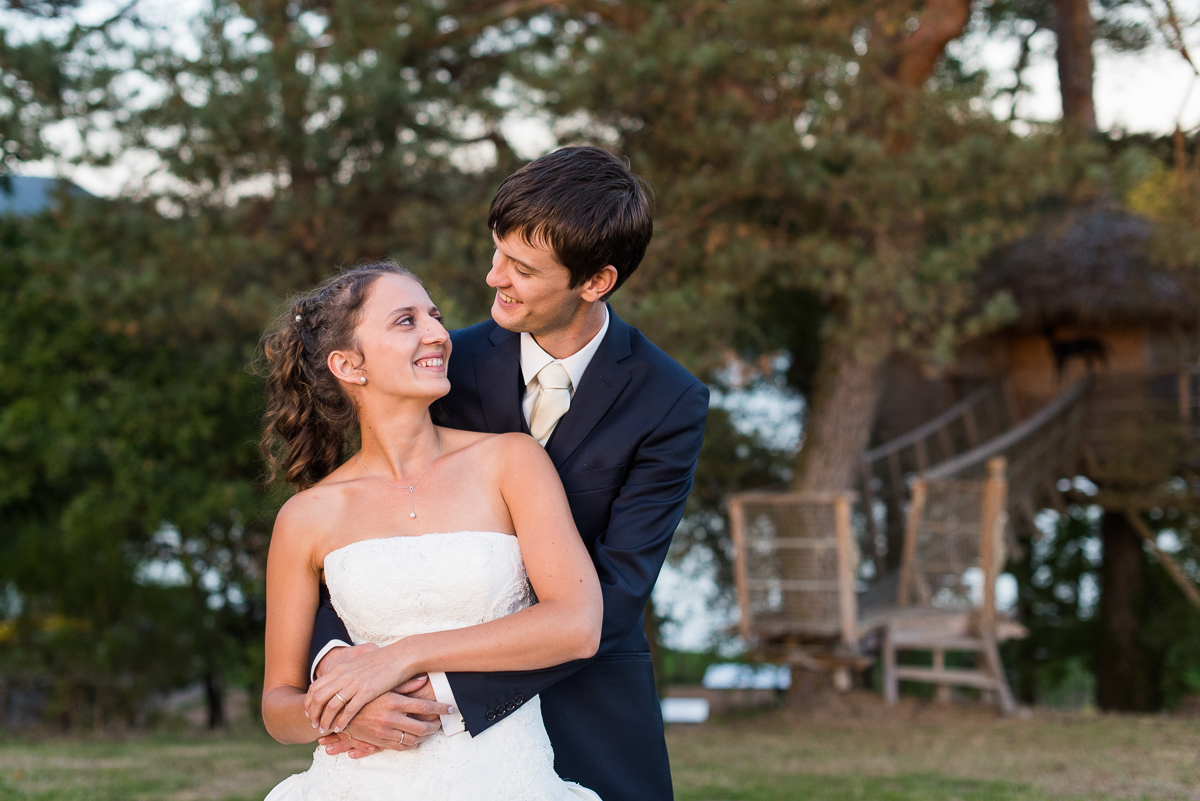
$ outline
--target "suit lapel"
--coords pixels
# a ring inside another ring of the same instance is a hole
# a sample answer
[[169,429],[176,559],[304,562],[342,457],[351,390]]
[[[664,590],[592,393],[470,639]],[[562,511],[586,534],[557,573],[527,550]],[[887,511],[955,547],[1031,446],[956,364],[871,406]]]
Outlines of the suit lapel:
[[527,430],[521,409],[520,352],[520,335],[498,327],[489,337],[495,347],[492,352],[480,352],[475,359],[475,369],[478,392],[488,431],[492,433],[518,432]]
[[630,374],[618,363],[631,353],[629,326],[615,316],[610,307],[609,331],[585,372],[568,411],[559,422],[546,447],[556,468],[560,468],[601,420],[631,379]]

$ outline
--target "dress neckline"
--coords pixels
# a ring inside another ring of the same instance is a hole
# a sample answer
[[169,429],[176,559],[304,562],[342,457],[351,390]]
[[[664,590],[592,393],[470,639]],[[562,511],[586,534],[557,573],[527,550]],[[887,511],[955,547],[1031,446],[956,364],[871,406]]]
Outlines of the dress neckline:
[[436,537],[466,534],[481,534],[498,536],[516,541],[517,536],[501,532],[481,530],[460,530],[449,532],[433,532],[417,535],[397,535],[369,538],[352,542],[329,551],[323,559],[327,560],[331,555],[365,543],[401,540],[419,540],[431,537]]

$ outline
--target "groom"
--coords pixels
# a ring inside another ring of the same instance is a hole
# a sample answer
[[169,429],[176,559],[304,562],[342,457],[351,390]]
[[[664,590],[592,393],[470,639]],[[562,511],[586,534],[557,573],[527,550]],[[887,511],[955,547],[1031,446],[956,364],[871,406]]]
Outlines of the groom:
[[[642,185],[623,162],[600,148],[568,146],[528,164],[504,181],[492,202],[488,220],[496,248],[487,281],[496,291],[491,320],[452,333],[453,350],[448,369],[452,392],[435,406],[435,420],[451,427],[494,433],[523,431],[544,445],[562,480],[577,528],[592,557],[602,586],[604,613],[601,646],[594,658],[530,672],[430,674],[435,698],[458,712],[441,717],[444,734],[478,735],[539,694],[559,776],[594,790],[606,801],[666,801],[673,796],[660,709],[642,616],[691,488],[708,408],[707,387],[616,315],[605,302],[639,266],[652,234],[652,211]],[[410,714],[436,708],[392,693],[391,707],[377,698],[349,727],[350,734],[380,744],[379,733]],[[345,656],[349,636],[323,592],[311,653],[318,673]],[[331,746],[344,752],[353,742]]]

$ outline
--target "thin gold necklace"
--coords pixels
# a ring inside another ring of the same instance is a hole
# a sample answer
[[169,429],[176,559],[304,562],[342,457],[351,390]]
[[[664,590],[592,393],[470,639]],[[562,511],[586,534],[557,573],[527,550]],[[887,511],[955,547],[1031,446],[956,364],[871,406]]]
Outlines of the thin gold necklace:
[[440,429],[435,425],[435,431],[439,444],[438,451],[412,486],[406,487],[394,485],[374,474],[367,468],[361,459],[361,453],[356,456],[357,461],[367,474],[372,477],[390,487],[398,489],[407,489],[410,493],[410,520],[417,517],[415,510],[415,488],[431,466],[441,455],[443,444],[440,434]]

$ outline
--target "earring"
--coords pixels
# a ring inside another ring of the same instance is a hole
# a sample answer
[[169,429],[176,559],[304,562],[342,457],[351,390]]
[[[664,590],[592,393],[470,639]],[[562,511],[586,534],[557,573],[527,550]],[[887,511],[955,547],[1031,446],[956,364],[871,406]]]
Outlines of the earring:
[[365,376],[361,376],[359,380],[360,384],[365,384],[367,383],[367,379]]

